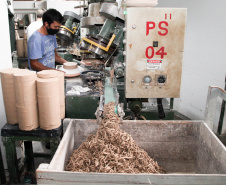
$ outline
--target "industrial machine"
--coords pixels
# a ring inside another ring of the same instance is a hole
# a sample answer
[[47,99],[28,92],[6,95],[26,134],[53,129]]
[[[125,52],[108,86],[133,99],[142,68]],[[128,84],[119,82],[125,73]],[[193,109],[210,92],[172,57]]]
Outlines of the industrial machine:
[[[67,13],[64,16],[67,20],[60,33],[60,37],[69,44],[74,39],[70,39],[73,28],[73,21],[80,25],[81,35],[79,46],[80,56],[80,60],[79,64],[84,67],[84,72],[76,80],[69,79],[66,83],[66,116],[72,118],[95,118],[94,111],[98,118],[103,110],[103,105],[113,100],[116,105],[115,111],[124,119],[173,119],[174,114],[172,110],[173,106],[173,98],[178,98],[180,95],[180,91],[185,30],[186,24],[186,9],[180,8],[152,8],[157,4],[149,3],[145,3],[146,7],[141,4],[128,1],[95,1],[89,0],[79,24],[79,22],[74,15]],[[83,87],[89,87],[90,91],[74,94],[67,94],[76,85]],[[83,106],[88,104],[90,106]]]
[[[79,42],[80,38],[80,21],[81,17],[75,13],[70,11],[66,11],[63,16],[64,18],[64,20],[61,27],[60,28],[59,32],[57,34],[58,46],[57,51],[61,57],[68,61],[70,61],[72,62],[74,58],[72,52],[76,51],[77,47],[76,47]],[[78,58],[78,54],[74,56],[77,56]],[[75,46],[74,47],[74,48],[71,47]]]

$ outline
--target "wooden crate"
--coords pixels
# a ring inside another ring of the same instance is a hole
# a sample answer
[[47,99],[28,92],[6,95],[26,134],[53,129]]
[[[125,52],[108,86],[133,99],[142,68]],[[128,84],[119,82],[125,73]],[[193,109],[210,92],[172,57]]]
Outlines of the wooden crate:
[[85,120],[69,119],[63,124],[68,124],[67,129],[54,157],[50,164],[41,164],[36,172],[38,184],[67,184],[71,185],[78,184],[90,184],[95,185],[104,184],[102,185],[111,184],[141,184],[164,185],[226,185],[226,148],[211,131],[203,121],[123,121],[121,127],[125,131],[132,135],[137,144],[142,148],[147,151],[150,156],[156,160],[166,170],[167,174],[129,174],[85,173],[81,173],[65,171],[65,167],[70,156],[74,149],[78,148],[82,142],[84,142],[88,135],[95,134],[99,126],[96,122],[96,120]]

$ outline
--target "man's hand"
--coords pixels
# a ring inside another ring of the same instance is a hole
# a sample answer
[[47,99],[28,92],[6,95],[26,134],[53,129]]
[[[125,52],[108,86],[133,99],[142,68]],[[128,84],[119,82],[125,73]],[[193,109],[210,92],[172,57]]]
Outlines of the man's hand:
[[56,48],[55,50],[55,61],[61,64],[68,62],[68,61],[64,59],[57,53]]

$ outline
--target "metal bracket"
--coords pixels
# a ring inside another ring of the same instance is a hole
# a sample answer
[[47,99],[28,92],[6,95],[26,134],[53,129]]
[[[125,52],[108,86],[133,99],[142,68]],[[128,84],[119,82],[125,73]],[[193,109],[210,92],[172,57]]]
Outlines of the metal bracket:
[[73,31],[68,28],[65,26],[59,26],[62,28],[68,31],[73,34],[74,34],[76,29],[77,29],[77,27],[73,27]]
[[116,36],[116,35],[113,34],[107,46],[108,47],[104,47],[99,44],[98,44],[95,42],[90,40],[90,39],[83,37],[80,42],[80,45],[83,40],[91,44],[90,47],[92,47],[92,45],[93,45],[107,52],[109,49]]

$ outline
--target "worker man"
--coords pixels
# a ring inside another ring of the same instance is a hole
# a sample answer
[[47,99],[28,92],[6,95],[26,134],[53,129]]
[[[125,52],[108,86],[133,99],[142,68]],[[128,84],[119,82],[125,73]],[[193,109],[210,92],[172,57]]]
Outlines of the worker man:
[[42,27],[43,23],[42,21],[42,17],[44,13],[46,10],[47,9],[42,8],[40,9],[38,9],[36,13],[36,17],[37,17],[36,21],[32,22],[27,28],[27,41],[33,33],[37,30]]
[[43,20],[43,24],[41,28],[34,32],[31,36],[28,41],[27,47],[28,51],[28,56],[29,68],[32,70],[38,71],[45,70],[55,70],[55,62],[62,64],[68,61],[64,60],[66,59],[61,58],[57,52],[56,51],[57,46],[56,37],[56,33],[58,32],[62,22],[63,22],[63,17],[60,12],[55,9],[49,9],[44,13],[42,18]]

